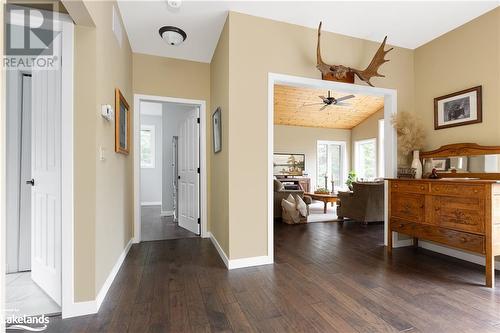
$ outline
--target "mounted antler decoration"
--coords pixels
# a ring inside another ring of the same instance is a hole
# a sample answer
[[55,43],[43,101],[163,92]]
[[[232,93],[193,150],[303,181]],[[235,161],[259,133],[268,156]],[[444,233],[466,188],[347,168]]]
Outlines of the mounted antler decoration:
[[383,64],[388,61],[384,56],[394,48],[390,48],[386,52],[385,48],[387,36],[384,39],[369,65],[365,70],[359,70],[341,65],[331,65],[324,63],[321,56],[320,41],[322,21],[320,23],[318,29],[317,54],[317,67],[319,71],[321,71],[323,80],[336,81],[350,83],[354,83],[354,75],[371,86],[373,86],[370,81],[372,77],[384,77],[386,76],[378,73],[378,68]]

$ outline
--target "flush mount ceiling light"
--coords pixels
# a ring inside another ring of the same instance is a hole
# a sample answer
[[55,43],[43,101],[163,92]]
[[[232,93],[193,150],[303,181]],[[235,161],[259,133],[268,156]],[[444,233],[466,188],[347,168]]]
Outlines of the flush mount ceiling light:
[[170,45],[171,45],[175,46],[180,44],[187,38],[187,34],[181,29],[177,27],[171,26],[164,26],[159,29],[159,33],[162,39],[163,39]]

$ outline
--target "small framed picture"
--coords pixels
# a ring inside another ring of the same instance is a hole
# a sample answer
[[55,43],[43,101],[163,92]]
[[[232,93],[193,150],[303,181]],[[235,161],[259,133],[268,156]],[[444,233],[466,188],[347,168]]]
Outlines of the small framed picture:
[[213,138],[213,145],[214,153],[217,153],[221,151],[222,147],[222,137],[221,116],[221,111],[220,107],[217,107],[216,111],[214,112],[212,116]]
[[443,96],[434,99],[434,124],[435,130],[482,122],[482,85]]
[[432,161],[432,168],[436,169],[438,171],[445,171],[449,169],[450,161],[448,158],[441,158],[443,159],[437,158],[433,158]]
[[129,106],[127,102],[118,87],[115,91],[115,152],[120,153],[127,155],[129,154],[130,146],[130,111]]

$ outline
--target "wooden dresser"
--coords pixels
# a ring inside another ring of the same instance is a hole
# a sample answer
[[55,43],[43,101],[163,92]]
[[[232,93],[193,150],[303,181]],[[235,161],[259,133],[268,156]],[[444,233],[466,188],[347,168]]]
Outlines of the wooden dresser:
[[388,249],[392,252],[392,231],[409,235],[415,238],[415,243],[420,238],[486,256],[486,286],[493,287],[494,282],[494,255],[500,255],[500,184],[493,180],[462,180],[458,179],[448,180],[442,179],[438,180],[424,179],[420,180],[406,179],[389,179],[389,239]]

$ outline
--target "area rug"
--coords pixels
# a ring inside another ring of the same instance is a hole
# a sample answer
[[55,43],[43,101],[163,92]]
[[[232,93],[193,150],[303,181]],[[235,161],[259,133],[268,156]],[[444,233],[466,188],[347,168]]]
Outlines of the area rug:
[[336,214],[336,206],[332,207],[330,203],[327,206],[327,212],[328,213],[324,214],[324,206],[323,202],[318,201],[314,201],[313,203],[309,205],[309,215],[307,221],[308,223],[325,222],[338,222],[343,220],[339,220]]

